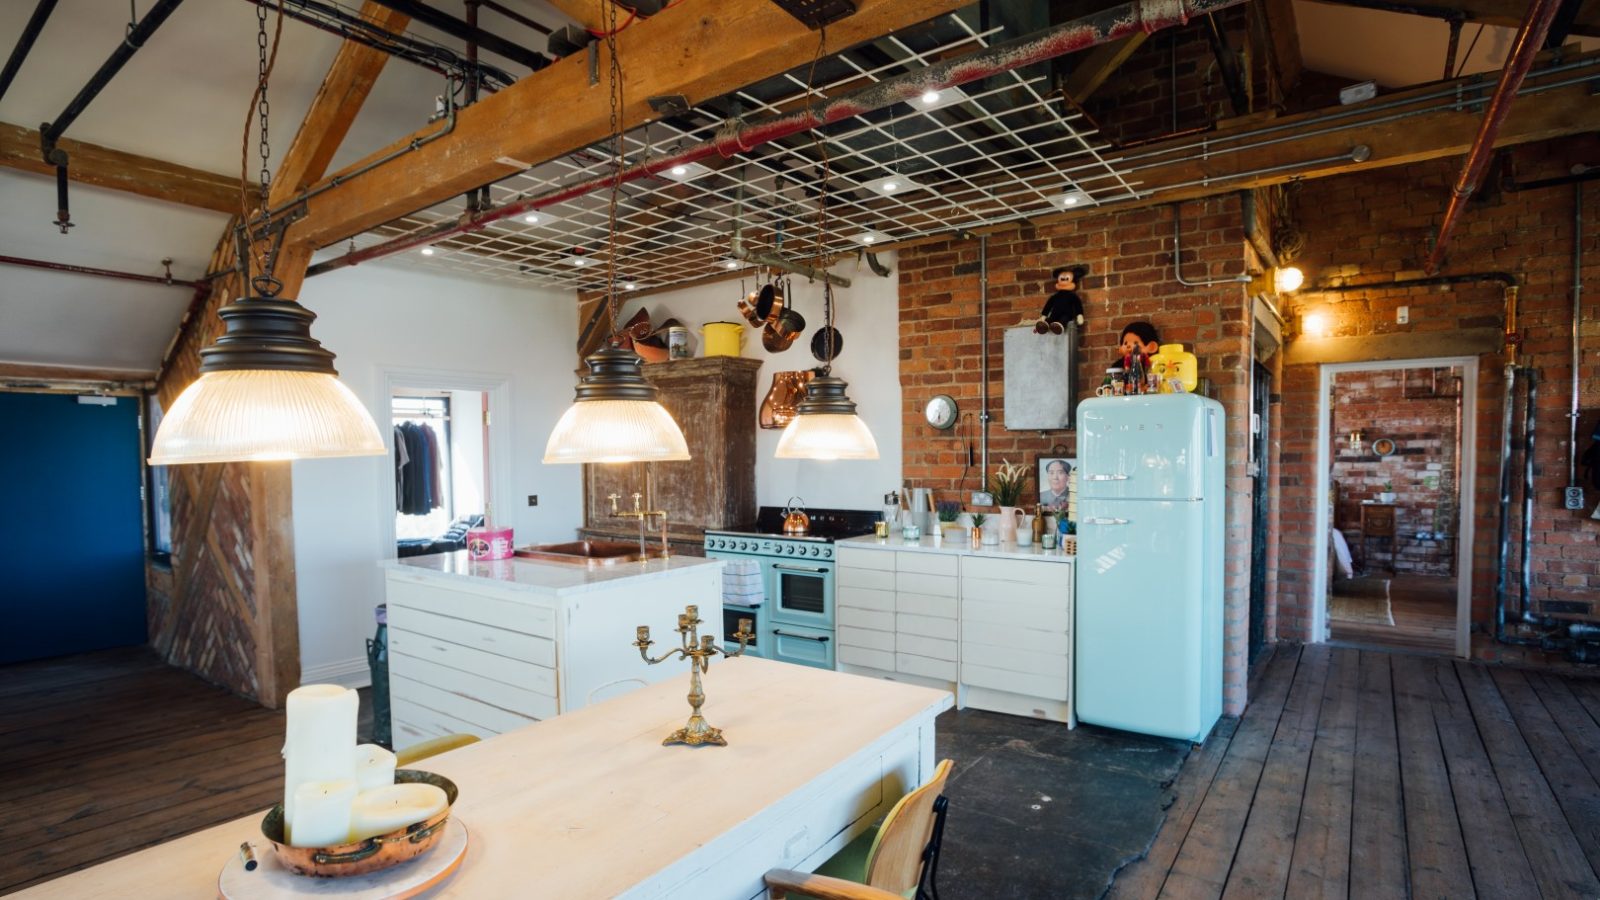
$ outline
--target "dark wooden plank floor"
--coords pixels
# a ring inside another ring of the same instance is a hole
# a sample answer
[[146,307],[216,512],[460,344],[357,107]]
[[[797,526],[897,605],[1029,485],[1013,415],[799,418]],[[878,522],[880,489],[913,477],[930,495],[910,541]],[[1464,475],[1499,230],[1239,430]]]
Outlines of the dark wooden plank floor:
[[283,716],[163,663],[148,648],[128,648],[0,667],[0,829],[0,894],[253,812],[278,802],[282,781]]
[[1280,649],[1252,687],[1253,702],[1239,722],[1226,722],[1187,763],[1174,784],[1175,801],[1146,858],[1117,874],[1111,897],[1567,898],[1600,898],[1600,681],[1387,651],[1315,645]]
[[1355,623],[1329,618],[1329,640],[1339,643],[1432,653],[1451,654],[1455,653],[1456,581],[1454,577],[1401,574],[1394,577],[1390,584],[1391,612],[1395,622],[1394,626]]

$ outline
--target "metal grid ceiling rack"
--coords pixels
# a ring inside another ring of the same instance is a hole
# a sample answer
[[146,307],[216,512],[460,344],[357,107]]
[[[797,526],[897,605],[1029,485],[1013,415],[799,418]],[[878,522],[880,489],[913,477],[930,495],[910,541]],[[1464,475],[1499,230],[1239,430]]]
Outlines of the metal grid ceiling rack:
[[[888,243],[1124,199],[1137,194],[1137,183],[1101,156],[1108,147],[1084,120],[1042,89],[1043,73],[1024,68],[829,125],[819,132],[771,142],[731,158],[684,166],[623,185],[618,212],[618,279],[623,290],[655,288],[756,267],[730,257],[730,243],[738,230],[746,247],[800,260],[817,256],[817,195],[823,147],[829,163],[825,257]],[[602,190],[473,232],[448,236],[421,250],[399,253],[390,260],[433,270],[582,290],[604,289],[608,192]],[[818,60],[812,103],[988,46],[999,30],[980,30],[958,12],[911,31]],[[624,153],[629,166],[711,138],[731,119],[759,120],[805,107],[809,65],[623,135]],[[526,170],[490,186],[492,201],[498,205],[609,174],[614,164],[606,145],[596,145]],[[361,235],[352,243],[361,248],[460,218],[464,203],[438,205]]]

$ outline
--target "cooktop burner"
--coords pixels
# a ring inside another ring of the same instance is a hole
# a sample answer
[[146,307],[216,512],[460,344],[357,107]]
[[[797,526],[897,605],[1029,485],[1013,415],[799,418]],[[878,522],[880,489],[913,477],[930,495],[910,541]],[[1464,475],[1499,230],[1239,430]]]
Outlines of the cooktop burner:
[[808,533],[801,535],[783,533],[783,525],[786,515],[781,507],[764,506],[759,508],[756,524],[751,528],[708,529],[705,534],[771,537],[831,543],[840,539],[873,533],[873,527],[880,514],[875,511],[832,509],[805,509],[809,519]]

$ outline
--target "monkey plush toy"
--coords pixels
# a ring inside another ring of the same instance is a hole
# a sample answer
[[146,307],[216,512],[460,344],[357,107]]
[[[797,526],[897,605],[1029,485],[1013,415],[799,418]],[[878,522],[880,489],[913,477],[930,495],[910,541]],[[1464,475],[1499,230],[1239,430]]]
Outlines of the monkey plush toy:
[[1075,323],[1080,326],[1084,324],[1084,307],[1078,291],[1088,273],[1088,267],[1083,265],[1056,268],[1053,273],[1056,290],[1048,299],[1034,327],[1035,332],[1042,334],[1048,333],[1061,334],[1066,324]]

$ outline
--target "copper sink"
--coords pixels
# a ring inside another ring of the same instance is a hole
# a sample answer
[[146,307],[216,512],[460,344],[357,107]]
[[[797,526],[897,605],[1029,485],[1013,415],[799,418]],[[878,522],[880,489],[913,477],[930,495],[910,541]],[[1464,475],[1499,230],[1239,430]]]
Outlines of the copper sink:
[[515,556],[520,558],[599,567],[628,562],[635,562],[649,558],[661,558],[665,556],[659,547],[652,547],[642,553],[637,543],[629,542],[584,540],[552,544],[526,546],[514,550]]

